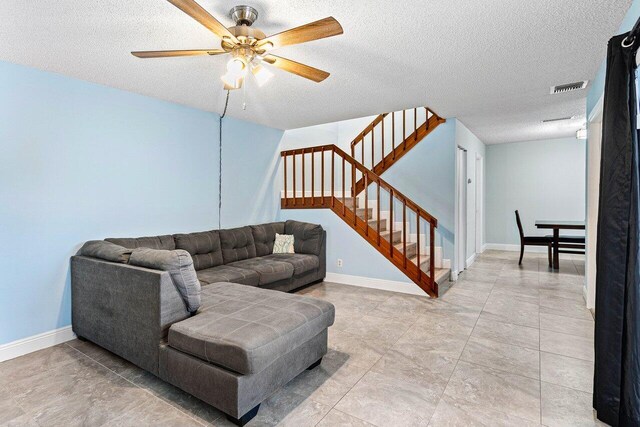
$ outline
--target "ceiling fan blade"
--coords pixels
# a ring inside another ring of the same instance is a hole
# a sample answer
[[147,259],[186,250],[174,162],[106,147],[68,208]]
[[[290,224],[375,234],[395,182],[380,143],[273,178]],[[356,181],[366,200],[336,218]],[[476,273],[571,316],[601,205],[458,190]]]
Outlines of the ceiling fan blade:
[[328,77],[330,73],[307,65],[274,55],[266,55],[263,60],[268,63],[283,70],[317,82],[321,82]]
[[306,42],[342,34],[343,30],[338,21],[334,17],[329,17],[273,35],[259,41],[256,46],[266,48],[269,44],[273,45],[267,49],[274,49],[289,45],[298,44]]
[[185,13],[190,16],[208,29],[222,39],[228,38],[232,42],[237,44],[238,40],[229,30],[197,3],[193,0],[167,0],[171,3]]
[[207,55],[218,55],[228,53],[224,50],[220,49],[200,49],[196,50],[175,50],[153,51],[135,51],[130,53],[139,58],[147,58],[170,57],[188,56]]

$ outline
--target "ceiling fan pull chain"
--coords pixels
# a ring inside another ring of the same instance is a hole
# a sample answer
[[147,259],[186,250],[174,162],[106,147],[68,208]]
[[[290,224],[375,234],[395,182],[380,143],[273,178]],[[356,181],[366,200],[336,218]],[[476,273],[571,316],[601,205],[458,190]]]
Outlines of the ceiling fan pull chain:
[[246,102],[246,82],[244,83],[242,87],[243,94],[243,98],[242,109],[245,110],[246,110],[247,105]]

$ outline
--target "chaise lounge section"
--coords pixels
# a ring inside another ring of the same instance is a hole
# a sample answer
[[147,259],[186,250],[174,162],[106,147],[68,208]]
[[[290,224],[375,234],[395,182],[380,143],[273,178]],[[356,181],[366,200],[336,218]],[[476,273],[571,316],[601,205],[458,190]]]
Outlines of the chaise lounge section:
[[[286,292],[323,279],[325,274],[325,231],[318,225],[287,221],[223,230],[140,238],[113,238],[104,239],[124,256],[100,258],[102,254],[78,255],[71,258],[73,331],[80,337],[91,341],[122,357],[219,409],[238,425],[243,425],[256,415],[261,401],[306,369],[317,366],[327,351],[327,328],[334,322],[335,310],[331,303]],[[195,270],[198,295],[187,301],[169,272],[130,264],[127,254],[147,247],[160,254],[189,252]],[[294,254],[271,254],[276,234],[294,234]],[[197,311],[189,311],[189,301],[199,301]]]

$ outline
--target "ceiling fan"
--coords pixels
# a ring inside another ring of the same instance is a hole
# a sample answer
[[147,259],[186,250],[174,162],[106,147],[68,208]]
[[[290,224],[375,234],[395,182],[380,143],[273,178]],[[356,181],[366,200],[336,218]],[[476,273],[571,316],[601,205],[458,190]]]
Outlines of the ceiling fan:
[[263,62],[316,82],[321,82],[329,76],[328,72],[269,53],[274,49],[342,34],[344,30],[335,18],[329,17],[279,33],[266,37],[261,30],[252,26],[259,14],[253,7],[243,5],[232,8],[229,15],[237,24],[228,28],[224,26],[197,3],[193,0],[167,0],[172,4],[204,26],[221,39],[221,49],[170,50],[160,51],[138,51],[130,52],[136,57],[147,58],[231,54],[232,58],[227,65],[227,73],[221,77],[227,90],[241,88],[245,77],[250,70],[260,87],[274,75],[262,65]]

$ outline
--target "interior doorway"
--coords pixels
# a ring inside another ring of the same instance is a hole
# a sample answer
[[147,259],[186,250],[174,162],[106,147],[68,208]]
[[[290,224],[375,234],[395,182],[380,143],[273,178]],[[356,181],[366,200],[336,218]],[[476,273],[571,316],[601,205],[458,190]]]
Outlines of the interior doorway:
[[457,175],[456,179],[457,191],[457,209],[455,245],[456,249],[456,274],[464,271],[466,263],[467,229],[467,182],[468,178],[467,173],[467,149],[457,146],[457,164],[456,171]]
[[478,154],[476,156],[475,171],[475,255],[482,253],[483,239],[483,232],[484,228],[483,226],[484,184],[483,180],[484,160],[482,155]]

